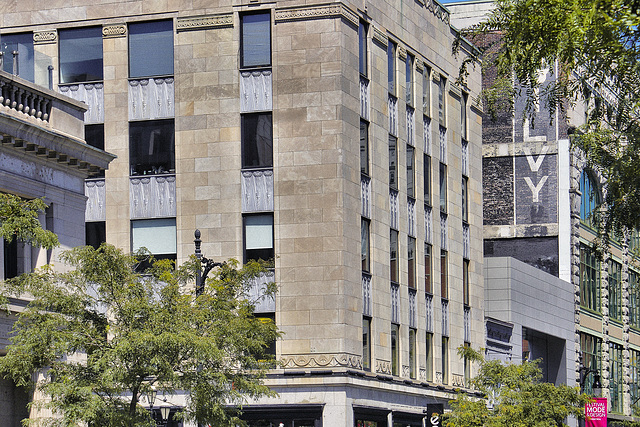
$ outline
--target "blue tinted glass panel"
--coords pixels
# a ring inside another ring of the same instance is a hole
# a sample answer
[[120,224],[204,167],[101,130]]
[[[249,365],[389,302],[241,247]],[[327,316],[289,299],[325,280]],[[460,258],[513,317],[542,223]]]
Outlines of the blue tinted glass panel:
[[0,35],[0,47],[3,54],[3,60],[2,69],[7,72],[13,73],[13,52],[18,51],[18,76],[34,83],[34,60],[33,37],[33,33],[24,33],[22,34]]
[[129,24],[129,77],[134,78],[168,75],[174,75],[173,30],[173,24],[171,20],[164,20],[162,21],[156,21],[136,23]]
[[241,52],[241,67],[246,67],[269,66],[271,63],[271,39],[270,28],[271,24],[269,12],[265,13],[248,14],[242,16],[241,39],[242,43]]
[[60,68],[60,83],[67,83],[97,81],[103,80],[103,58],[102,35],[101,27],[89,27],[87,28],[80,28],[59,30]]

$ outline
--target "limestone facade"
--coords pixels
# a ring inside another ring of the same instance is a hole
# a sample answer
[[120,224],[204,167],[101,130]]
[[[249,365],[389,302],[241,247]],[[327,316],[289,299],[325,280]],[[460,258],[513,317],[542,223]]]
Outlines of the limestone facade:
[[[456,348],[466,344],[478,348],[484,343],[482,262],[481,112],[474,102],[480,90],[480,67],[473,70],[464,88],[455,84],[460,60],[450,54],[454,35],[447,10],[435,1],[396,4],[384,1],[316,3],[290,0],[209,2],[194,0],[75,1],[72,7],[58,3],[14,2],[0,14],[0,36],[26,32],[34,34],[35,82],[46,83],[41,68],[52,64],[54,87],[88,103],[91,114],[85,114],[85,124],[103,125],[104,149],[118,156],[87,193],[92,204],[104,207],[104,217],[91,213],[92,226],[104,227],[107,241],[130,251],[138,245],[137,228],[162,224],[175,238],[174,252],[162,252],[183,262],[193,251],[194,229],[202,231],[202,251],[209,259],[247,259],[254,249],[271,250],[275,258],[275,280],[279,288],[274,302],[260,309],[263,315],[273,317],[284,335],[276,344],[276,357],[283,363],[267,379],[280,397],[246,405],[249,422],[280,417],[290,424],[308,409],[313,425],[346,426],[368,421],[421,425],[426,403],[447,403],[457,388],[468,391],[469,366],[457,357]],[[102,43],[100,75],[92,81],[62,82],[63,44],[71,29],[98,27]],[[133,158],[134,128],[163,123],[170,129],[173,158],[161,169],[139,171]],[[271,121],[271,146],[272,161],[248,166],[244,141],[252,119]],[[244,67],[250,53],[242,38],[249,33],[250,19],[268,16],[268,61]],[[172,47],[155,50],[151,58],[135,48],[135,38],[142,23],[169,23]],[[138,63],[156,66],[167,61],[172,65],[157,73],[134,75]],[[397,275],[392,274],[391,246],[395,231]],[[394,142],[396,161],[390,161],[390,138]],[[361,159],[363,137],[369,155]],[[426,248],[431,254],[425,274]],[[268,231],[255,239],[254,230]]]

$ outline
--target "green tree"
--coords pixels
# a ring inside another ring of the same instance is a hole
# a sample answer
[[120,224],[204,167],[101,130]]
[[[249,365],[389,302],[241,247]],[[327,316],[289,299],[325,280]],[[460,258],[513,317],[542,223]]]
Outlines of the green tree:
[[[168,260],[154,262],[144,275],[134,271],[140,259],[104,243],[100,248],[80,247],[62,253],[62,259],[69,271],[61,272],[46,267],[1,283],[4,297],[25,297],[29,304],[18,316],[7,354],[0,359],[0,372],[22,386],[32,385],[32,373],[44,370],[46,379],[34,385],[49,398],[32,403],[52,409],[58,417],[45,420],[46,425],[77,426],[83,423],[99,426],[144,426],[155,425],[140,402],[142,396],[154,390],[169,397],[179,391],[187,392],[187,403],[180,415],[184,419],[212,425],[236,425],[237,414],[228,407],[239,406],[247,399],[274,394],[261,382],[273,361],[264,352],[279,334],[274,324],[253,315],[254,303],[247,297],[249,284],[263,269],[257,262],[240,267],[233,260],[223,264],[208,281],[203,293],[196,298],[187,286],[193,283],[198,261],[194,259],[177,268]],[[273,285],[268,287],[267,294],[273,295]],[[35,425],[43,420],[28,420]]]
[[584,412],[584,406],[588,401],[588,396],[579,393],[578,388],[541,382],[542,374],[537,362],[525,362],[521,364],[505,364],[496,360],[485,360],[479,352],[467,347],[459,347],[458,352],[461,357],[466,357],[478,364],[478,373],[472,380],[472,387],[484,395],[485,399],[473,398],[462,392],[450,404],[452,411],[444,415],[444,426],[457,427],[555,427],[564,426],[568,416],[580,417]]
[[[500,35],[484,45],[479,56],[484,56],[485,66],[495,66],[498,74],[495,84],[484,93],[488,112],[495,111],[496,99],[513,101],[516,95],[524,95],[528,101],[524,117],[533,120],[533,111],[539,105],[563,112],[577,102],[591,100],[588,122],[576,132],[582,136],[572,140],[585,153],[588,163],[602,174],[607,183],[607,193],[599,219],[603,226],[601,231],[605,234],[624,228],[635,229],[640,225],[640,155],[640,2],[634,0],[495,0],[495,8],[484,22],[463,31],[461,35],[477,40],[489,34]],[[538,81],[538,70],[558,60],[559,72],[554,84],[542,87]],[[460,79],[465,79],[467,69],[477,57],[466,61],[461,69]],[[514,77],[519,85],[513,86]]]
[[48,249],[58,246],[58,240],[56,235],[50,231],[44,230],[41,225],[38,219],[39,214],[45,211],[46,205],[42,199],[35,199],[27,200],[11,194],[0,193],[0,237],[9,242],[16,238],[22,241],[27,242],[36,246]]

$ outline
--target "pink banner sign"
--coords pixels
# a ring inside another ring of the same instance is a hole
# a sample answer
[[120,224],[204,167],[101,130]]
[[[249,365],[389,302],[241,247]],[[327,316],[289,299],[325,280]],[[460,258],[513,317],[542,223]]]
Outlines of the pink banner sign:
[[585,405],[585,427],[607,427],[607,398],[595,398]]

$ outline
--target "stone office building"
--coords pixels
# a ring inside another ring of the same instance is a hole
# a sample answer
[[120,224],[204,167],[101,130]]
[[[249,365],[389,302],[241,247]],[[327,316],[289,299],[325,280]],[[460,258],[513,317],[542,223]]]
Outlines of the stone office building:
[[[84,123],[87,142],[117,155],[106,174],[87,181],[87,243],[105,240],[129,251],[145,245],[157,256],[184,261],[193,251],[194,229],[201,229],[203,254],[216,260],[274,258],[273,277],[279,286],[277,296],[255,308],[260,316],[273,318],[284,334],[274,347],[281,366],[270,373],[267,382],[279,394],[277,398],[246,402],[244,415],[251,425],[323,426],[421,426],[427,404],[446,404],[457,388],[466,389],[472,366],[457,357],[456,348],[465,344],[479,348],[484,340],[481,228],[481,113],[472,102],[480,91],[480,69],[474,70],[464,88],[455,84],[460,59],[450,55],[454,35],[447,10],[433,0],[394,3],[382,1],[317,3],[288,0],[215,2],[196,0],[78,0],[72,5],[13,2],[0,13],[0,37],[4,52],[19,50],[20,71],[40,85],[47,82],[47,66],[52,65],[55,90],[89,104]],[[180,407],[180,395],[162,404]]]

